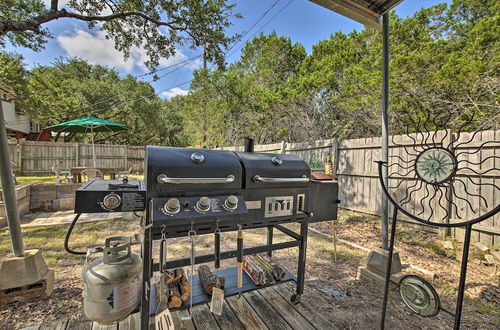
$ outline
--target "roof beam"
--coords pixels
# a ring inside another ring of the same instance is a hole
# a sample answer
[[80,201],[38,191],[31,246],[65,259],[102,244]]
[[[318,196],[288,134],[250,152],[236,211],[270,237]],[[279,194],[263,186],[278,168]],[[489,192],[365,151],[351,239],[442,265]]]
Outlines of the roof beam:
[[364,25],[375,29],[382,32],[382,21],[379,14],[368,9],[360,6],[353,1],[341,0],[308,0],[310,1],[344,16],[354,20]]

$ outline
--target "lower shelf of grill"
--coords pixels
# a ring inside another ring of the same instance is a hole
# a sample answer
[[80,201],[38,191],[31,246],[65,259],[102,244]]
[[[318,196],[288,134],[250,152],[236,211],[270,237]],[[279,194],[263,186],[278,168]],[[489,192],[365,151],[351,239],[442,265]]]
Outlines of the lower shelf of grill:
[[[224,291],[226,297],[237,295],[240,291],[237,286],[237,268],[229,268],[225,269],[221,269],[216,272],[217,275],[225,278],[225,286]],[[272,284],[256,286],[249,276],[243,271],[243,284],[241,290],[242,293],[290,281],[296,281],[296,279],[289,271],[285,269],[285,276],[283,280]],[[202,287],[198,275],[195,275],[193,279],[193,305],[203,304],[211,301],[211,297],[203,293]],[[154,314],[156,310],[156,301],[153,299],[150,308],[150,313]],[[173,310],[189,308],[190,303],[188,298],[181,307],[173,309]],[[151,291],[151,296],[156,298],[156,286],[154,285]]]

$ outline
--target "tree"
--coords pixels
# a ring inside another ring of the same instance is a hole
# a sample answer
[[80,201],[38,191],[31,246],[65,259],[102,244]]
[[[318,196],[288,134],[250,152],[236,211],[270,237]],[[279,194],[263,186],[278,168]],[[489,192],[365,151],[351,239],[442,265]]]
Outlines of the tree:
[[13,100],[8,101],[16,101],[16,103],[25,107],[24,102],[27,97],[27,86],[28,82],[27,77],[28,72],[24,65],[22,56],[18,54],[2,51],[0,51],[0,86],[8,89],[13,95]]
[[[40,66],[33,69],[30,73],[28,88],[30,96],[28,100],[31,117],[44,126],[48,126],[87,115],[92,115],[126,124],[128,128],[126,132],[99,134],[96,135],[96,141],[120,144],[140,145],[151,143],[177,145],[182,143],[181,136],[177,137],[182,127],[180,116],[169,109],[165,102],[158,97],[150,83],[143,82],[130,75],[121,78],[117,71],[101,65],[91,65],[81,59],[70,59],[66,61],[59,59],[51,66]],[[70,134],[65,137],[66,142],[75,139],[81,141],[89,137],[82,134],[76,135]]]
[[15,46],[25,47],[38,51],[42,49],[48,38],[52,37],[50,31],[45,27],[46,23],[63,18],[70,18],[86,22],[91,29],[98,25],[115,44],[115,48],[121,51],[126,59],[129,55],[131,48],[135,46],[145,49],[150,59],[145,63],[152,70],[158,65],[160,58],[167,58],[175,54],[176,45],[186,44],[193,48],[204,46],[207,60],[224,65],[223,51],[237,36],[227,37],[224,30],[231,25],[229,18],[236,15],[231,12],[235,4],[228,5],[225,0],[210,0],[206,1],[192,0],[171,1],[163,0],[144,1],[126,0],[70,0],[63,9],[57,0],[51,0],[48,9],[41,0],[1,0],[0,5],[0,46],[4,46],[7,39]]

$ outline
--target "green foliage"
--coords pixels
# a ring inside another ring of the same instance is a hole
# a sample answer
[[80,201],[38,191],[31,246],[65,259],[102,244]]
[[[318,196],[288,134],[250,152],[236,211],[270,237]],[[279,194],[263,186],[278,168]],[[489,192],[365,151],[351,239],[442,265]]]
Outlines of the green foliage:
[[[226,67],[222,61],[222,49],[232,38],[222,36],[233,7],[222,0],[159,2],[72,0],[68,6],[86,15],[99,15],[108,3],[117,4],[118,12],[137,11],[162,20],[178,19],[175,24],[184,25],[178,30],[166,25],[164,36],[158,36],[158,24],[136,16],[103,22],[103,28],[126,56],[131,46],[148,42],[146,49],[151,56],[149,65],[154,66],[159,56],[168,57],[174,44],[187,42],[192,46],[205,46],[207,60],[220,64],[215,68],[205,68],[195,71],[190,94],[166,100],[158,99],[151,86],[130,76],[120,77],[114,70],[101,66],[92,66],[78,59],[60,60],[53,65],[35,68],[28,75],[19,56],[0,52],[0,83],[15,90],[33,117],[45,126],[89,114],[125,123],[131,127],[129,132],[99,136],[97,140],[115,143],[136,144],[200,145],[205,148],[241,144],[244,136],[253,136],[257,143],[272,143],[282,141],[306,141],[333,137],[356,138],[379,136],[381,119],[381,72],[382,38],[380,33],[370,29],[346,33],[338,32],[314,45],[311,53],[307,55],[303,46],[275,33],[258,35],[246,43],[238,60]],[[404,133],[408,124],[420,123],[439,114],[453,115],[449,125],[455,129],[468,120],[473,121],[469,129],[496,128],[500,122],[499,100],[500,46],[500,2],[492,0],[454,0],[451,5],[441,4],[422,9],[410,17],[402,18],[391,12],[390,97],[391,129],[395,134]],[[37,1],[8,1],[0,3],[0,13],[14,11],[0,18],[0,39],[5,20],[21,20],[47,14],[47,9]],[[45,39],[43,29],[9,33],[4,38],[20,38],[17,43],[34,49],[35,37]],[[410,131],[423,130],[423,126],[411,125]],[[140,22],[145,24],[146,36],[141,33]],[[426,128],[433,129],[436,125],[432,123]],[[445,119],[437,118],[437,125]]]
[[176,45],[187,45],[193,48],[204,46],[207,60],[222,65],[224,64],[223,51],[237,36],[230,37],[225,35],[226,29],[231,25],[230,17],[239,15],[232,12],[234,4],[227,4],[225,0],[210,0],[206,1],[192,0],[171,1],[99,0],[70,0],[63,9],[57,1],[51,1],[54,7],[48,7],[40,0],[1,0],[0,5],[0,46],[4,46],[7,39],[15,46],[24,47],[37,51],[41,50],[52,35],[44,24],[62,18],[71,18],[87,22],[90,29],[101,23],[100,27],[115,44],[115,48],[122,52],[126,60],[132,47],[144,48],[149,57],[145,64],[148,68],[153,69],[158,65],[160,59],[175,55]]
[[[30,97],[28,101],[30,112],[34,120],[45,126],[51,125],[81,117],[88,114],[126,124],[130,128],[124,133],[102,133],[96,136],[96,142],[137,145],[154,144],[179,145],[183,144],[182,135],[182,119],[171,104],[159,98],[149,83],[139,81],[134,77],[129,75],[122,78],[115,70],[101,65],[91,65],[81,59],[69,59],[68,61],[58,60],[51,66],[40,66],[35,68],[30,72],[29,87]],[[90,138],[84,134],[66,136],[66,142],[74,138],[81,140]]]
[[28,84],[27,76],[28,72],[23,63],[23,57],[17,54],[3,51],[0,51],[0,87],[7,88],[9,92],[13,94],[12,97],[16,102],[25,106],[24,101],[27,97],[27,82]]
[[[339,32],[313,46],[312,53],[306,56],[302,46],[275,34],[257,36],[245,45],[241,58],[225,70],[209,71],[197,74],[191,88],[195,92],[185,97],[187,123],[200,117],[209,119],[204,124],[195,123],[189,130],[192,144],[207,146],[238,145],[244,136],[254,136],[258,143],[313,140],[332,137],[351,138],[379,136],[381,119],[381,34],[373,30],[365,29],[347,34]],[[391,41],[390,72],[392,128],[395,133],[403,133],[408,123],[422,122],[439,114],[453,115],[449,124],[456,129],[474,115],[470,129],[498,127],[500,113],[498,103],[500,31],[500,5],[498,1],[454,0],[451,6],[440,4],[416,12],[412,17],[402,18],[391,12]],[[428,128],[432,130],[436,126],[431,123]]]

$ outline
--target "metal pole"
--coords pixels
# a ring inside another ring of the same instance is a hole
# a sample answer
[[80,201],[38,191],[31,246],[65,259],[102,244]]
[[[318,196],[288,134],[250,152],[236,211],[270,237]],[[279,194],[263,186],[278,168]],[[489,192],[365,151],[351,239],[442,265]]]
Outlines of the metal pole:
[[93,167],[96,168],[96,157],[95,150],[94,137],[93,126],[90,127],[91,131],[91,137],[92,147],[93,163]]
[[[389,27],[389,13],[383,14],[383,42],[382,65],[382,151],[382,161],[388,163],[388,127],[389,95]],[[381,240],[383,249],[387,250],[388,246],[388,201],[385,195],[381,194],[382,217]],[[386,186],[388,186],[388,167],[384,165],[383,172],[383,178]]]
[[468,261],[472,228],[472,224],[467,224],[465,229],[465,233],[463,249],[461,264],[461,269],[459,282],[457,303],[456,306],[454,325],[454,330],[460,329],[460,325],[461,321],[462,311],[464,295],[465,291],[466,277]]
[[382,330],[385,328],[385,323],[386,313],[390,283],[390,279],[392,271],[392,263],[394,247],[395,235],[396,229],[397,215],[398,211],[397,207],[394,207],[393,216],[391,227],[391,235],[389,249],[388,258],[385,277],[384,294],[381,319],[380,328]]
[[15,257],[20,257],[24,255],[24,247],[21,228],[14,182],[12,174],[6,129],[4,117],[2,100],[0,98],[0,176],[2,187],[3,198],[5,202],[6,217],[7,219],[9,231],[11,239],[12,250]]

